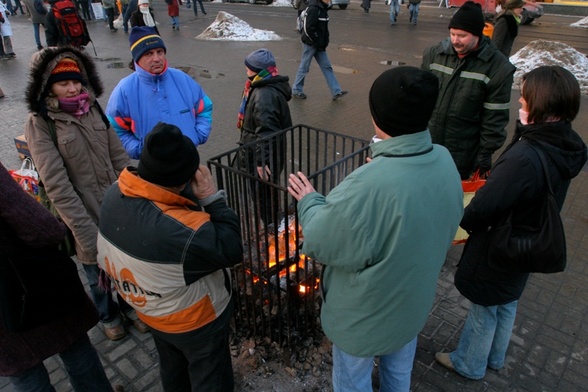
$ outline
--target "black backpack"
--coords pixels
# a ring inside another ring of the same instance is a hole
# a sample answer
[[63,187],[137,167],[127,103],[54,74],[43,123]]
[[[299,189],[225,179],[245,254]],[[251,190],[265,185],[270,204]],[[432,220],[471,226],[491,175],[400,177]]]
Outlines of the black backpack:
[[91,40],[84,20],[79,15],[77,9],[71,0],[62,0],[55,2],[52,6],[52,11],[57,23],[62,43],[76,47],[86,46]]

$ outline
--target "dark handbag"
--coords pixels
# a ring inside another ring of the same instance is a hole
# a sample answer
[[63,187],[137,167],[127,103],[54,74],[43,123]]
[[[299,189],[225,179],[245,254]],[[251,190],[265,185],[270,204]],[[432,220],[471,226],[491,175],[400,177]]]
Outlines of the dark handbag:
[[491,228],[490,233],[490,245],[488,253],[488,262],[491,267],[503,271],[523,273],[535,272],[542,273],[555,273],[563,271],[566,265],[566,243],[564,230],[557,203],[554,196],[547,164],[544,154],[540,149],[529,143],[532,148],[536,151],[542,163],[548,189],[543,199],[539,213],[539,227],[517,227],[513,225],[512,218],[513,210],[509,212],[504,221]]
[[87,295],[81,282],[75,262],[69,257],[55,247],[32,248],[19,241],[14,241],[11,245],[0,245],[0,320],[6,330],[13,332],[26,331],[55,320],[66,315],[78,311],[87,299]]

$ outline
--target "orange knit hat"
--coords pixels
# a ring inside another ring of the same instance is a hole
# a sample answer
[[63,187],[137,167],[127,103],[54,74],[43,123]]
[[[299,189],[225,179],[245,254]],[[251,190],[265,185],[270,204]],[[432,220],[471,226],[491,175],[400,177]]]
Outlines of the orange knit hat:
[[66,57],[59,61],[52,71],[48,81],[49,86],[50,85],[59,81],[70,80],[76,80],[81,82],[83,79],[80,68],[78,64],[74,59]]

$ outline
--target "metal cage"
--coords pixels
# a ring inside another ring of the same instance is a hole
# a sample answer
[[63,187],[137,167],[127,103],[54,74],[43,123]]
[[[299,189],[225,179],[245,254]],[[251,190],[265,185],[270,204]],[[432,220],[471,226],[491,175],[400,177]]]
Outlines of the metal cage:
[[[300,338],[312,335],[318,325],[320,304],[319,283],[321,268],[320,263],[303,255],[301,249],[303,238],[296,209],[295,200],[288,192],[288,175],[300,171],[307,176],[317,191],[325,195],[349,174],[365,162],[369,146],[368,141],[302,125],[297,125],[265,138],[239,147],[210,159],[208,164],[219,188],[226,191],[229,205],[240,217],[244,251],[244,261],[232,269],[233,285],[235,301],[235,320],[238,328],[250,335],[268,337],[282,345],[290,346]],[[256,167],[270,167],[271,174],[265,179],[261,178]]]

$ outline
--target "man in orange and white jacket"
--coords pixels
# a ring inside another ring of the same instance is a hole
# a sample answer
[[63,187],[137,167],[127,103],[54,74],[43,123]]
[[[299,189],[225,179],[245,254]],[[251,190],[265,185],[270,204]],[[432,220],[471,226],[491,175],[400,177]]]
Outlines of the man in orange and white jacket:
[[98,261],[124,299],[135,308],[140,318],[151,327],[160,360],[162,384],[165,391],[198,390],[233,390],[233,377],[228,338],[228,325],[232,314],[231,283],[227,268],[241,262],[243,253],[238,216],[226,205],[223,191],[217,191],[210,172],[205,166],[199,166],[199,156],[193,142],[174,125],[158,123],[147,136],[137,169],[129,167],[122,172],[118,181],[108,190],[102,205],[98,241]]

